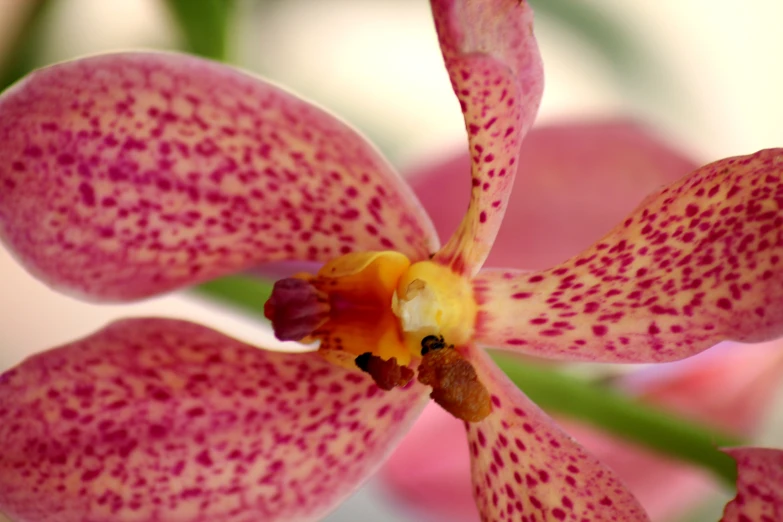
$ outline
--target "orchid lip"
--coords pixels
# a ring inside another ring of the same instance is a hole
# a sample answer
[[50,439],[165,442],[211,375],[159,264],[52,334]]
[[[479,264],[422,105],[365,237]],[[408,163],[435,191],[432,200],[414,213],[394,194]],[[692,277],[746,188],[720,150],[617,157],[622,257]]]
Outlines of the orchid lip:
[[466,343],[470,338],[477,311],[469,281],[442,265],[427,260],[412,264],[405,256],[396,252],[366,252],[343,255],[325,264],[316,275],[301,274],[277,281],[264,309],[279,339],[307,342],[320,340],[322,352],[346,352],[343,363],[369,352],[387,361],[394,357],[400,365],[406,366],[414,359],[421,357],[422,340],[433,335],[443,337],[452,345]]
[[330,307],[323,294],[306,281],[299,278],[285,278],[277,281],[274,285],[272,293],[264,306],[264,314],[271,321],[276,338],[282,341],[299,341],[310,335],[316,328],[324,323],[328,318]]
[[476,314],[476,304],[472,297],[472,287],[468,279],[445,266],[431,261],[412,263],[398,252],[365,252],[345,255],[328,262],[316,275],[302,274],[276,282],[272,293],[264,308],[278,338],[308,342],[320,340],[319,352],[329,361],[347,368],[357,368],[371,376],[378,387],[385,390],[407,385],[415,375],[409,364],[418,369],[418,381],[432,387],[431,397],[454,416],[469,422],[478,422],[490,414],[492,409],[487,389],[479,380],[471,365],[455,347],[470,341]]

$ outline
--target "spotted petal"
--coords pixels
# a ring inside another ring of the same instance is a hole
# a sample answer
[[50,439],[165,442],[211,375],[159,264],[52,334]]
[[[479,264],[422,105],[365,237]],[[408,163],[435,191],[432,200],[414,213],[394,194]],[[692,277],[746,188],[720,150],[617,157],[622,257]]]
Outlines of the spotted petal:
[[[776,341],[755,347],[751,352],[738,345],[718,347],[680,362],[651,366],[623,377],[616,383],[649,403],[739,435],[749,436],[764,417],[783,374],[783,341]],[[394,495],[405,503],[439,519],[457,522],[474,522],[480,519],[471,497],[470,473],[468,451],[458,421],[432,403],[425,411],[379,473]],[[666,457],[638,445],[577,422],[558,417],[565,430],[622,478],[640,502],[652,520],[675,520],[720,489],[706,471]]]
[[[398,448],[383,466],[380,475],[390,492],[405,505],[427,514],[431,519],[453,522],[478,522],[480,518],[472,498],[468,452],[460,422],[434,404],[428,407]],[[695,507],[712,493],[719,493],[720,489],[713,484],[706,472],[666,458],[623,440],[583,425],[558,419],[568,434],[577,440],[622,478],[654,521],[679,520],[678,516]]]
[[[750,436],[764,418],[783,375],[783,341],[779,340],[754,347],[752,351],[738,345],[716,347],[694,357],[674,363],[650,366],[622,377],[615,384],[649,403],[741,436]],[[395,496],[405,503],[439,519],[457,522],[476,522],[479,517],[471,497],[470,468],[467,449],[459,421],[432,403],[425,411],[381,470],[380,475]],[[652,520],[674,520],[720,490],[714,479],[704,470],[670,458],[582,423],[560,417],[556,420],[565,430],[622,479],[640,502]]]
[[246,522],[250,520],[283,521],[317,519],[350,493],[380,462],[423,407],[427,398],[421,386],[381,393],[367,377],[331,366],[315,354],[276,353],[260,350],[193,323],[161,319],[135,319],[115,323],[89,337],[31,358],[0,378],[0,509],[15,520],[42,522],[112,522],[156,520],[171,522]]
[[[643,198],[694,170],[698,166],[638,124],[623,120],[535,126],[523,140],[517,170],[518,174],[505,216],[485,266],[533,269],[545,269],[579,253],[612,229],[617,222],[633,210]],[[441,239],[445,241],[458,226],[469,203],[470,195],[464,188],[470,177],[470,155],[464,153],[434,162],[411,173],[407,178],[422,204],[432,218]]]
[[470,207],[457,230],[435,259],[451,266],[459,273],[473,274],[480,268],[488,254],[501,223],[513,183],[521,141],[535,119],[543,89],[543,69],[532,27],[533,19],[532,10],[524,0],[493,0],[486,2],[475,2],[468,0],[432,0],[432,9],[442,51],[452,84],[461,106],[469,139],[469,148],[472,160],[472,187]]
[[746,156],[724,159],[701,168],[645,200],[642,206],[591,248],[556,267],[538,272],[488,271],[478,276],[475,285],[479,308],[477,342],[559,359],[634,362],[675,360],[693,355],[723,340],[757,342],[783,336],[783,149],[773,149]]
[[721,522],[775,522],[783,519],[783,450],[760,448],[734,448],[723,450],[737,461],[739,474],[736,497],[726,505]]
[[438,248],[430,222],[405,184],[373,147],[353,129],[326,112],[262,80],[220,64],[176,54],[130,53],[98,56],[56,65],[35,73],[0,97],[0,237],[29,269],[48,284],[92,297],[119,300],[140,298],[249,267],[260,262],[280,260],[326,260],[352,250],[394,249],[420,260]]
[[475,498],[483,520],[516,520],[526,516],[532,520],[648,521],[647,517],[638,502],[613,473],[566,434],[513,384],[482,350],[474,348],[468,351],[468,356],[481,380],[492,394],[493,412],[481,422],[466,424],[471,457],[471,472]]

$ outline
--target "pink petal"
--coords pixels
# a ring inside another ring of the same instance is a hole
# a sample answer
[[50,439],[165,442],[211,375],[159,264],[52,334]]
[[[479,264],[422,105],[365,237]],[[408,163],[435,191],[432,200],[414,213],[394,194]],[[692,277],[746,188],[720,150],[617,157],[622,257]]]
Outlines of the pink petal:
[[99,56],[56,65],[35,73],[0,97],[0,237],[29,269],[50,285],[101,298],[124,300],[144,297],[246,268],[262,262],[281,260],[327,260],[353,250],[397,250],[421,260],[437,248],[430,222],[409,189],[378,152],[350,127],[329,114],[264,81],[226,66],[183,55],[131,53]]
[[43,522],[113,522],[151,520],[228,522],[309,520],[322,516],[359,485],[378,465],[426,403],[426,393],[420,385],[382,394],[363,374],[349,372],[325,362],[316,353],[296,354],[263,351],[193,323],[162,319],[132,319],[113,324],[87,338],[33,357],[0,378],[0,509],[16,520]]
[[737,496],[726,506],[721,522],[776,522],[783,519],[783,451],[776,449],[754,448],[732,448],[724,451],[733,457],[737,461],[739,476],[737,486]]
[[[632,211],[644,197],[698,167],[638,125],[625,120],[534,127],[522,143],[517,172],[535,174],[523,176],[516,180],[506,214],[485,266],[537,269],[547,268],[577,254],[612,229],[615,224]],[[467,154],[460,154],[412,172],[408,179],[424,207],[432,218],[441,239],[445,241],[458,225],[471,198],[461,182],[468,183],[471,160]]]
[[476,337],[479,344],[517,350],[545,357],[575,360],[634,362],[677,360],[699,352],[723,340],[759,342],[783,335],[783,230],[783,149],[772,149],[741,157],[724,159],[701,168],[646,200],[641,207],[593,247],[558,266],[535,274],[516,271],[488,271],[478,276],[475,283],[479,308]]
[[[693,419],[741,435],[751,435],[768,409],[783,375],[783,356],[780,340],[753,347],[752,352],[739,345],[722,346],[685,360],[635,372],[623,378],[618,384],[644,400]],[[444,521],[471,522],[480,520],[470,498],[470,472],[468,451],[461,433],[456,433],[459,422],[436,406],[428,407],[382,469],[381,476],[394,493],[407,503],[431,515],[438,514]],[[673,520],[720,489],[706,471],[672,460],[639,446],[574,421],[559,419],[569,433],[619,476],[638,499],[652,520]]]
[[493,0],[485,2],[473,2],[469,0],[432,0],[432,8],[441,47],[453,87],[463,111],[472,161],[472,189],[470,207],[459,228],[435,259],[449,265],[459,273],[474,274],[486,259],[501,223],[513,183],[521,141],[535,119],[543,89],[543,73],[541,60],[533,33],[533,14],[526,2],[518,0]]
[[[455,522],[477,522],[480,518],[473,501],[470,480],[470,462],[463,434],[458,429],[461,423],[432,403],[427,408],[400,445],[381,469],[380,476],[396,498],[428,515],[427,519]],[[719,489],[711,485],[704,472],[667,459],[620,439],[613,438],[599,431],[571,422],[564,422],[568,433],[622,478],[654,521],[672,520],[705,499],[709,493]]]
[[649,520],[638,502],[614,474],[566,434],[542,411],[525,396],[481,350],[473,348],[467,353],[482,383],[486,385],[492,395],[493,411],[484,421],[466,424],[472,463],[472,480],[477,505],[483,520],[518,519],[521,515],[543,520],[644,521]]

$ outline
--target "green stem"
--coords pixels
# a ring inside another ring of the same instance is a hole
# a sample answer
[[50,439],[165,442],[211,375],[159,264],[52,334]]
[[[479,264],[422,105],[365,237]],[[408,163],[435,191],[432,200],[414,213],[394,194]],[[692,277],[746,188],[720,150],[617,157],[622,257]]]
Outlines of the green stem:
[[183,34],[187,50],[194,54],[220,61],[226,61],[228,56],[228,36],[230,32],[234,4],[234,0],[165,0],[165,3],[176,20]]
[[585,422],[624,439],[638,443],[663,454],[707,468],[733,486],[737,481],[736,461],[716,448],[740,445],[744,442],[737,438],[642,402],[610,387],[576,377],[542,365],[522,363],[509,354],[493,353],[493,358],[517,386],[542,408],[550,413]]
[[[605,385],[565,373],[555,368],[526,362],[507,354],[493,353],[493,357],[506,374],[534,401],[547,412],[578,420],[671,457],[707,468],[731,485],[736,484],[736,464],[729,456],[719,451],[718,447],[742,445],[742,441],[719,431],[650,405]],[[263,305],[271,292],[271,285],[265,281],[245,276],[231,276],[209,282],[193,289],[197,293],[263,318]]]
[[54,2],[53,0],[30,0],[23,19],[16,29],[16,33],[10,44],[8,53],[0,59],[0,92],[28,73],[35,67],[39,51],[43,27],[46,16]]
[[528,0],[536,15],[541,15],[559,24],[571,34],[585,42],[607,60],[618,80],[640,90],[649,97],[667,102],[678,94],[670,88],[670,82],[662,82],[660,78],[668,78],[666,72],[653,52],[654,48],[650,47],[640,37],[629,30],[616,13],[589,2],[575,2],[571,0]]
[[272,285],[265,280],[238,275],[233,275],[209,281],[191,289],[195,293],[236,308],[253,315],[257,315],[266,322],[263,316],[263,305],[271,294]]

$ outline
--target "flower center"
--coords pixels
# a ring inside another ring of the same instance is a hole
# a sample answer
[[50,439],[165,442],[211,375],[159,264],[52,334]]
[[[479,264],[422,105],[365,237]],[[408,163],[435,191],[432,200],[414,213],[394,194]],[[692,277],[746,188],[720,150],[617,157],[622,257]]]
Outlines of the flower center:
[[473,333],[477,307],[469,281],[453,272],[445,266],[429,261],[414,263],[400,278],[392,302],[392,310],[398,318],[409,348],[421,355],[422,341],[429,336],[441,337],[453,345],[460,345],[468,341]]
[[[407,257],[396,251],[349,253],[325,264],[315,275],[300,274],[276,282],[271,296],[265,305],[265,316],[271,320],[276,336],[282,340],[294,340],[306,343],[320,341],[319,353],[332,363],[369,373],[380,388],[387,389],[407,384],[414,376],[413,368],[419,367],[419,381],[434,387],[433,398],[454,415],[467,420],[479,420],[491,410],[485,388],[478,381],[472,368],[454,347],[466,344],[473,334],[477,309],[470,281],[452,272],[448,267],[429,261],[411,263]],[[463,396],[470,398],[471,405],[458,404]],[[478,391],[465,394],[466,388]]]

